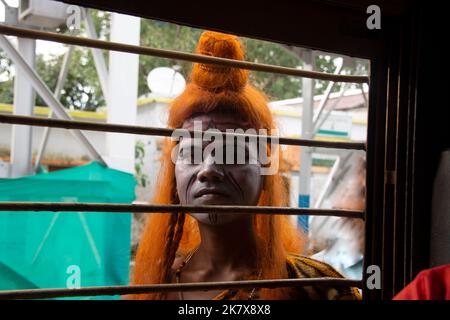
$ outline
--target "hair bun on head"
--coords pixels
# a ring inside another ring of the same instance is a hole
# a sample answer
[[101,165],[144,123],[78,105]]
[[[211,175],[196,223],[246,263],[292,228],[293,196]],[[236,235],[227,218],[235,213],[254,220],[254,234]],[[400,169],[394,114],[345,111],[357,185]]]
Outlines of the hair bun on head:
[[[206,89],[215,91],[228,90],[232,90],[237,91],[241,89],[246,85],[248,77],[248,71],[243,69],[207,64],[195,63],[193,67],[191,78],[194,83],[199,86]],[[211,56],[239,60],[244,60],[244,51],[238,37],[231,35],[210,31],[206,31],[201,35],[196,49],[196,53]]]

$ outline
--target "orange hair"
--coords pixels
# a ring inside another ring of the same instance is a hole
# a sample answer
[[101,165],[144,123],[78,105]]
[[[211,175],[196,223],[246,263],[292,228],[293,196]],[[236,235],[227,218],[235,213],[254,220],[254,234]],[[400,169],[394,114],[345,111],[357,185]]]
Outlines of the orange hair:
[[[174,100],[169,109],[168,127],[180,128],[185,120],[197,113],[224,112],[236,113],[245,118],[254,129],[267,129],[269,133],[276,128],[274,120],[264,95],[248,83],[248,71],[234,68],[201,64],[194,64],[190,83],[188,83],[183,93]],[[197,222],[188,215],[177,213],[159,213],[151,215],[147,222],[136,256],[134,272],[132,280],[133,284],[153,284],[170,282],[171,270],[177,250],[186,253],[198,246],[200,240]],[[285,215],[255,215],[254,220],[257,240],[257,264],[262,271],[261,279],[287,278],[286,257],[288,252],[302,252],[303,244],[301,234]],[[238,38],[234,36],[210,31],[202,33],[196,52],[202,54],[239,60],[244,60],[244,52]],[[171,154],[176,142],[166,141],[162,156],[162,162],[153,203],[159,204],[180,204],[176,193],[175,166],[171,159]],[[280,173],[275,174],[264,176],[263,189],[257,206],[288,206],[288,188]],[[264,299],[288,298],[288,289],[262,289],[260,297]],[[164,294],[132,294],[131,299],[164,299]]]

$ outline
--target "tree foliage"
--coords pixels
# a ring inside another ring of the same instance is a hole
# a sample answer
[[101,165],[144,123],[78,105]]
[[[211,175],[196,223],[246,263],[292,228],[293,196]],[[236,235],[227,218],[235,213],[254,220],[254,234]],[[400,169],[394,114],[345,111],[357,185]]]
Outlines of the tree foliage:
[[10,60],[9,60],[4,52],[0,50],[0,103],[12,103],[13,99],[13,73],[12,64]]
[[[68,76],[62,91],[61,102],[66,108],[72,109],[93,111],[106,104],[103,96],[90,49],[77,47],[73,50]],[[153,20],[141,19],[141,46],[169,49],[188,52],[193,52],[202,30]],[[300,68],[304,65],[302,59],[278,44],[254,39],[243,38],[243,43],[246,49],[246,60],[260,63]],[[261,72],[251,72],[250,81],[274,100],[287,99],[301,96],[302,91],[302,78]],[[146,78],[149,72],[156,67],[176,67],[187,79],[192,66],[191,62],[179,61],[148,56],[140,56],[139,63],[139,71],[138,92],[139,96],[149,93]],[[55,89],[56,84],[63,60],[63,55],[36,55],[36,68],[37,72],[51,90]],[[13,103],[13,75],[11,62],[0,50],[0,103]],[[92,9],[91,14],[99,38],[107,40],[109,36],[109,15]],[[332,57],[320,55],[316,57],[315,70],[332,73],[336,67]],[[317,80],[315,93],[320,94],[326,89],[327,82]],[[46,105],[38,95],[36,101],[36,105]],[[367,64],[361,63],[361,70],[367,71]],[[104,52],[105,61],[108,62],[108,54]],[[349,68],[346,73],[354,72]],[[84,34],[84,28],[79,33]],[[334,89],[339,91],[339,85]]]

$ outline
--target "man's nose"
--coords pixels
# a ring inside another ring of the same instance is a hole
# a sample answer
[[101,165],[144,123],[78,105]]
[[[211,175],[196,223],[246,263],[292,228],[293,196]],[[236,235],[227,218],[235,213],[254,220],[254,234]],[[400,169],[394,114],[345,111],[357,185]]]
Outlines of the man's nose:
[[213,156],[209,155],[204,160],[201,165],[200,170],[197,175],[198,179],[201,182],[214,181],[221,181],[224,179],[224,175],[223,168],[219,165],[215,163],[214,158]]

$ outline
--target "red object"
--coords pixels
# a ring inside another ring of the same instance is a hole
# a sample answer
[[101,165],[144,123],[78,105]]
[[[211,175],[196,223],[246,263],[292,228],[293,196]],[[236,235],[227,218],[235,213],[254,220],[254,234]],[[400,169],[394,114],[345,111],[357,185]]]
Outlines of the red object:
[[394,297],[394,300],[450,300],[450,264],[445,265],[421,271],[413,281]]

